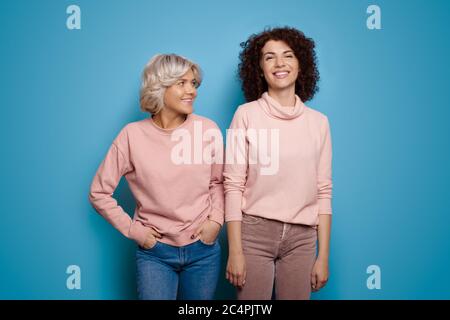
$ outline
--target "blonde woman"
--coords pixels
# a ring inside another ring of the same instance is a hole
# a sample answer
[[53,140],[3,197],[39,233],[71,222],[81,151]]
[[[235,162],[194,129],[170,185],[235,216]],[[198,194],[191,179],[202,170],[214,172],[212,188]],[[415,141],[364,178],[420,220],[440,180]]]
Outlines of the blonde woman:
[[[202,78],[201,71],[198,65],[180,56],[172,54],[161,54],[152,58],[144,70],[140,99],[141,109],[151,115],[146,119],[128,124],[120,132],[111,145],[92,182],[89,198],[94,208],[122,234],[137,243],[136,259],[137,269],[137,287],[139,299],[213,299],[220,268],[220,246],[217,239],[224,217],[223,182],[222,178],[223,160],[223,143],[220,131],[214,122],[193,113],[193,107]],[[133,219],[127,214],[112,196],[122,176],[126,178],[136,201],[136,207]],[[195,141],[201,141],[201,145],[192,150]]]

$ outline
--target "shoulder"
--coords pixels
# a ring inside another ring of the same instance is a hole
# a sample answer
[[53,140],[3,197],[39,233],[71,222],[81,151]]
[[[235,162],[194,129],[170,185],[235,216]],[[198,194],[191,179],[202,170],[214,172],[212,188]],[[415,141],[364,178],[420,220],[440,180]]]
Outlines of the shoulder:
[[118,145],[119,147],[128,144],[129,139],[142,131],[148,124],[148,118],[142,120],[131,122],[125,125],[119,132],[114,141],[114,143]]
[[248,124],[248,120],[253,118],[253,116],[261,112],[259,105],[258,100],[257,100],[245,103],[238,106],[234,114],[233,119],[234,122]]
[[195,115],[194,113],[189,116],[191,117],[193,122],[201,122],[203,127],[205,130],[210,129],[219,129],[219,128],[215,121],[206,117],[196,114]]
[[129,132],[132,131],[136,130],[141,129],[147,126],[149,121],[149,117],[144,119],[128,123],[127,126],[126,124],[122,130],[129,131]]
[[328,117],[323,113],[317,110],[305,105],[305,113],[308,114],[309,117],[316,120],[317,121],[321,122],[328,121]]
[[195,135],[195,127],[197,124],[201,124],[201,131],[204,136],[204,139],[208,140],[213,139],[217,139],[215,140],[223,144],[223,138],[222,133],[216,122],[206,117],[195,114],[191,114],[190,116],[192,121],[190,125],[191,131],[192,129]]
[[249,102],[239,105],[235,113],[236,114],[247,115],[258,111],[260,107],[259,106],[258,100],[254,100],[254,101]]
[[327,116],[323,113],[315,109],[309,107],[305,105],[305,115],[321,128],[330,126],[329,125],[329,121]]

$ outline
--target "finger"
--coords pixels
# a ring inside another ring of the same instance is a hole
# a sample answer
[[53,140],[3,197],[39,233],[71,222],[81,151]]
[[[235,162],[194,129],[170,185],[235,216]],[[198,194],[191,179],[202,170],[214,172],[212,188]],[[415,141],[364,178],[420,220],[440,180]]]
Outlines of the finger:
[[243,286],[244,278],[242,273],[240,273],[237,277],[237,283],[239,287],[242,287]]
[[238,285],[238,280],[236,275],[234,274],[232,275],[232,279],[233,281],[232,282],[235,287],[239,286]]
[[236,285],[239,287],[243,286],[242,285],[242,281],[241,276],[237,275],[239,276],[236,276]]
[[151,227],[150,232],[154,237],[158,238],[162,238],[162,235],[158,232],[152,228]]
[[157,238],[153,236],[152,237],[148,237],[145,242],[146,249],[148,249],[152,247],[156,244],[157,240]]
[[227,267],[226,274],[226,278],[229,282],[231,278],[231,274],[228,268]]
[[233,277],[231,273],[229,273],[228,278],[229,283],[232,285],[233,285]]
[[244,278],[243,274],[242,274],[238,276],[238,286],[242,287],[244,282]]
[[319,279],[318,290],[324,287],[327,281],[325,279],[321,279],[320,281]]
[[233,280],[234,276],[232,271],[230,270],[228,270],[227,273],[227,279],[231,282]]
[[313,273],[311,276],[311,286],[314,292],[315,290],[316,292],[317,283],[317,279],[315,274]]
[[316,291],[320,291],[318,290],[322,289],[323,285],[324,287],[323,283],[319,282],[318,283],[316,290]]
[[246,270],[244,270],[243,277],[242,287],[243,286],[244,286],[246,282]]
[[203,224],[191,235],[191,239],[193,239],[197,237],[198,237],[198,236],[201,232],[203,229]]
[[230,284],[234,286],[235,286],[235,283],[234,278],[232,274],[230,274],[229,279]]
[[234,278],[233,274],[231,272],[230,275],[230,280],[229,278],[230,283],[234,286],[235,285]]

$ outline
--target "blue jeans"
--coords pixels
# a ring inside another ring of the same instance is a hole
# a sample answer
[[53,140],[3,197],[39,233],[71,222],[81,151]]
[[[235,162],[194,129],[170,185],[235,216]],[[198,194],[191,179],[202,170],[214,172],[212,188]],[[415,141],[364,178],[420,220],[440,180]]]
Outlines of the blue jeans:
[[219,276],[221,260],[221,249],[217,239],[212,245],[205,244],[199,240],[195,242],[185,246],[178,247],[159,242],[150,249],[145,249],[138,247],[136,254],[137,276],[137,284],[138,298],[141,300],[173,300],[177,299],[184,300],[213,300]]

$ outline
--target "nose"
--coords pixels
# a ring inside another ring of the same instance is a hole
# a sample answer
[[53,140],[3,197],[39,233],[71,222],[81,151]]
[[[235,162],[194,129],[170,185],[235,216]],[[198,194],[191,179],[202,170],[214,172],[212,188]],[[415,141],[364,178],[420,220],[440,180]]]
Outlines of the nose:
[[196,93],[196,89],[195,85],[191,82],[187,81],[184,87],[185,93],[188,94],[195,95]]
[[277,67],[282,67],[286,64],[284,64],[284,60],[283,57],[278,56],[278,58],[277,56],[275,60],[276,66]]

